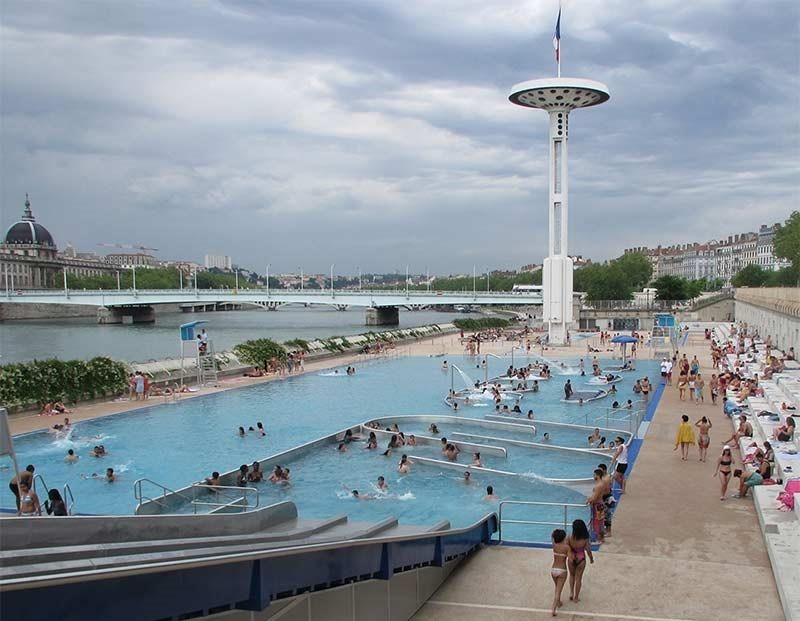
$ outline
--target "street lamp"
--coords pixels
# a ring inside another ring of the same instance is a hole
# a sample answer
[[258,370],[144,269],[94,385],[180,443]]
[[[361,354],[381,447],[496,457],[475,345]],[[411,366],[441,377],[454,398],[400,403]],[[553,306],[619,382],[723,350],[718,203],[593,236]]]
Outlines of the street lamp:
[[121,289],[120,274],[119,270],[116,270],[117,290],[120,291]]
[[487,293],[488,294],[490,290],[490,275],[488,265],[486,268],[486,281],[487,285],[486,289]]
[[335,297],[334,290],[334,272],[335,264],[331,264],[330,271],[330,281],[331,297]]
[[269,279],[270,264],[268,263],[266,266],[266,282],[267,296],[269,297],[270,294]]
[[135,265],[132,265],[132,284],[134,295],[136,291],[136,278]]
[[473,265],[473,295],[475,298],[476,294],[476,267],[477,266]]
[[426,265],[426,275],[427,291],[430,292],[430,282],[429,269]]
[[360,266],[355,266],[357,267],[358,277],[358,281],[359,291],[362,291],[362,274]]
[[302,293],[304,290],[304,275],[303,268],[299,265],[298,269],[300,273],[300,289]]
[[409,265],[406,265],[406,288],[405,286],[406,292],[406,296],[408,299],[409,291]]

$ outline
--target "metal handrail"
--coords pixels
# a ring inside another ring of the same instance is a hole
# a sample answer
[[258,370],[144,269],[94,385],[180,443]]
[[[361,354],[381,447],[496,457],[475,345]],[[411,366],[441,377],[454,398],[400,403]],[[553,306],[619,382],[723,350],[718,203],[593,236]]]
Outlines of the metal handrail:
[[[202,506],[215,507],[219,508],[226,507],[235,507],[239,508],[244,512],[258,508],[260,501],[260,493],[257,487],[248,487],[217,485],[211,485],[203,483],[196,483],[191,485],[192,491],[192,504],[194,513],[197,514],[197,507]],[[205,489],[213,493],[219,494],[224,490],[234,490],[244,495],[222,502],[210,502],[197,500],[197,489]],[[253,492],[255,495],[255,503],[251,505],[248,501],[248,492]]]
[[36,485],[37,479],[41,482],[46,494],[49,494],[49,487],[46,483],[42,475],[38,474],[33,477],[32,482],[32,491],[38,495],[36,489]]
[[[498,518],[498,542],[502,543],[502,526],[504,522],[508,524],[544,525],[547,526],[562,526],[566,530],[569,524],[568,517],[568,510],[570,507],[587,509],[587,505],[583,504],[567,503],[559,503],[536,501],[502,501],[499,503]],[[503,519],[503,509],[504,505],[523,505],[563,507],[564,511],[564,517],[563,522],[516,520]]]
[[145,502],[154,502],[165,508],[167,504],[155,497],[144,495],[142,491],[142,483],[148,483],[156,487],[161,489],[161,499],[165,498],[167,494],[175,494],[180,497],[188,500],[184,495],[148,478],[139,478],[134,483],[134,497],[137,502],[136,513]]
[[68,516],[73,514],[73,509],[75,505],[75,501],[74,496],[69,484],[65,484],[63,490],[63,499],[66,505],[67,512]]

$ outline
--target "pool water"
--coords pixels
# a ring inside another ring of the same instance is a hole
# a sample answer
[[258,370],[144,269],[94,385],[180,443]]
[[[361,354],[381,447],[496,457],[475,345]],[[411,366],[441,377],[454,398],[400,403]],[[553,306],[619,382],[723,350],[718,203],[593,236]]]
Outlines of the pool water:
[[[441,370],[442,358],[410,357],[359,366],[355,376],[310,374],[143,409],[75,424],[68,438],[58,438],[49,432],[36,432],[14,438],[19,464],[33,463],[50,487],[62,488],[68,482],[76,499],[75,510],[82,513],[132,514],[135,508],[133,482],[146,477],[175,490],[208,476],[213,470],[224,472],[369,419],[411,414],[454,415],[442,401],[451,385],[451,373]],[[472,485],[463,484],[461,472],[414,464],[411,475],[397,474],[398,452],[387,458],[356,443],[345,454],[324,446],[284,464],[292,469],[292,486],[261,483],[261,505],[284,500],[294,500],[302,517],[327,517],[345,512],[354,520],[372,521],[395,515],[402,523],[431,524],[446,518],[454,525],[468,525],[497,507],[497,502],[484,502],[485,485],[492,485],[503,500],[538,500],[552,502],[582,502],[584,496],[570,489],[531,478],[475,473]],[[562,403],[564,375],[540,383],[540,393],[526,394],[520,403],[524,412],[533,407],[537,419],[584,425],[604,416],[612,401],[637,400],[630,389],[637,377],[657,375],[657,363],[642,361],[635,373],[627,373],[615,396],[580,406]],[[483,455],[486,467],[553,478],[589,478],[603,456],[505,445],[509,456]],[[357,501],[344,488],[370,492],[378,476],[385,476],[391,493],[368,501]],[[550,432],[555,442],[570,446],[585,446],[585,431],[560,428]],[[483,375],[476,358],[448,357],[475,380]],[[410,457],[418,455],[442,459],[437,446],[406,447]],[[103,473],[110,466],[121,477],[114,484],[80,476]],[[491,408],[469,407],[458,410],[458,417],[482,419]],[[237,436],[238,426],[254,427],[259,420],[265,425],[267,438],[251,432],[242,437]],[[498,430],[465,427],[459,431],[505,438]],[[501,373],[508,365],[508,360],[489,359],[490,375]],[[103,458],[90,457],[89,450],[101,442],[109,453]],[[70,447],[81,457],[77,464],[66,464],[63,459]],[[1,505],[9,507],[14,498],[7,492]],[[531,442],[530,432],[524,428],[519,438]],[[573,385],[581,386],[583,378],[571,376]],[[400,426],[407,433],[414,433],[415,425]],[[388,440],[380,436],[381,448]]]

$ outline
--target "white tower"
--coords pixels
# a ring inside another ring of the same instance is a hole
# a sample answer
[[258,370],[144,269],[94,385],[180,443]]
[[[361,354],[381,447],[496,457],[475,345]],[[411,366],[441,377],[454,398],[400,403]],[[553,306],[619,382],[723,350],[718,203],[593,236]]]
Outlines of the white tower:
[[568,255],[568,118],[571,110],[601,104],[609,99],[610,95],[605,85],[591,80],[559,77],[547,79],[527,81],[514,86],[508,99],[513,103],[525,107],[543,109],[549,113],[549,238],[548,253],[543,266],[543,319],[549,325],[549,342],[554,345],[564,345],[567,341],[567,331],[573,315],[573,261]]

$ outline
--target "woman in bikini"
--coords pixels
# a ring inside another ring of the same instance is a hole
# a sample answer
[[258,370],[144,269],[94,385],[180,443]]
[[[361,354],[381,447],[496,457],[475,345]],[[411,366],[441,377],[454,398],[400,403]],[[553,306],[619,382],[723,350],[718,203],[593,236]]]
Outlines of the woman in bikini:
[[586,556],[588,555],[591,564],[594,562],[590,544],[590,537],[587,526],[583,520],[577,519],[572,523],[572,532],[567,539],[567,545],[571,548],[572,554],[569,565],[570,601],[579,601],[580,592],[582,584],[582,578],[586,565]]
[[720,500],[725,500],[726,494],[732,471],[732,455],[730,447],[726,445],[717,461],[717,466],[713,476],[718,476],[720,481]]
[[552,533],[553,563],[551,569],[551,577],[554,583],[555,591],[552,607],[552,616],[557,616],[557,609],[563,605],[561,598],[562,592],[567,579],[568,573],[567,565],[572,556],[572,549],[565,542],[567,536],[565,531],[561,529],[555,529]]
[[23,517],[42,516],[42,511],[40,502],[36,493],[31,490],[27,482],[23,480],[18,483],[19,493],[19,500],[20,504],[18,510],[17,515]]
[[695,425],[699,430],[698,446],[699,448],[699,461],[706,462],[707,452],[710,445],[710,440],[709,431],[713,425],[704,415],[702,418],[695,423]]

